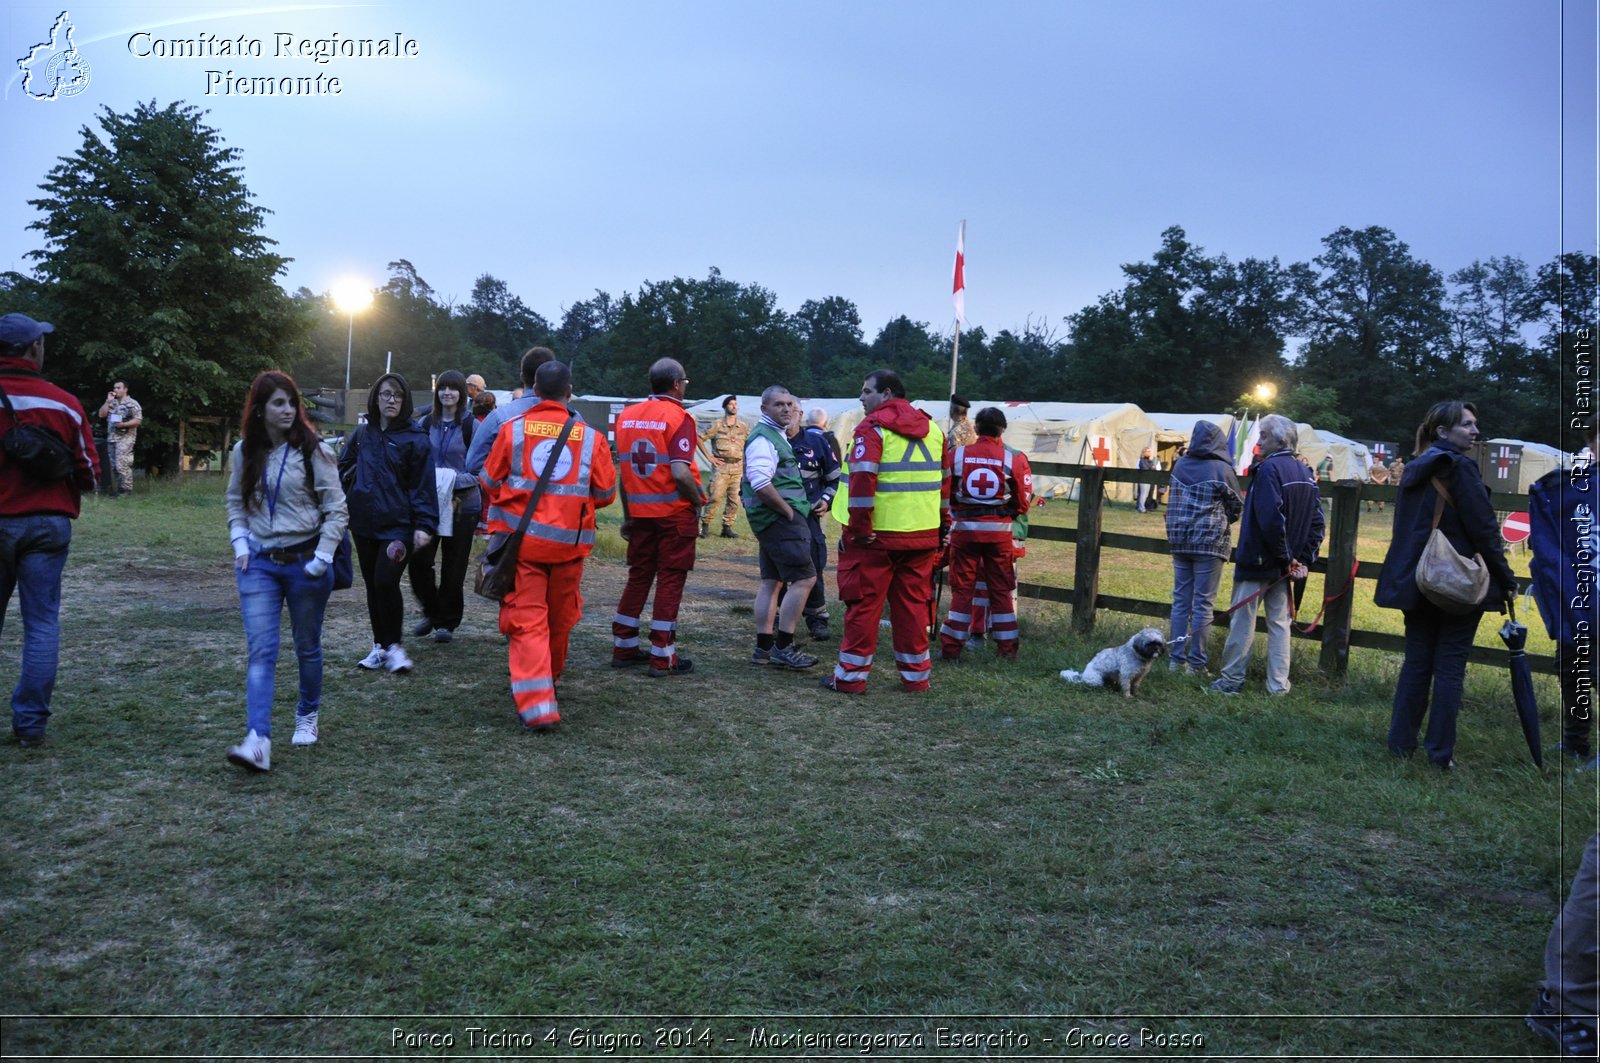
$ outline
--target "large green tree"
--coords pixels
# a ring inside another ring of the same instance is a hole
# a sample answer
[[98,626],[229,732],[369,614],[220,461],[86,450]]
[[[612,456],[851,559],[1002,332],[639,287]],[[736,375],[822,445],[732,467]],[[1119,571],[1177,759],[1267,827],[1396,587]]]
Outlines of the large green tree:
[[1480,420],[1490,436],[1553,441],[1556,426],[1549,413],[1550,399],[1542,364],[1554,358],[1553,353],[1528,342],[1527,330],[1539,317],[1532,276],[1523,260],[1513,257],[1497,257],[1475,262],[1449,276],[1453,288],[1449,301],[1452,346],[1455,360],[1471,376],[1464,396],[1478,403]]
[[149,102],[124,115],[103,108],[99,130],[82,127],[83,145],[47,172],[42,198],[29,201],[45,215],[29,227],[42,233],[45,247],[32,252],[43,299],[57,328],[51,374],[96,405],[113,379],[125,379],[145,410],[145,425],[139,433],[140,460],[169,463],[180,419],[197,415],[236,416],[249,380],[263,368],[291,365],[306,353],[310,321],[274,281],[288,261],[260,231],[266,214],[244,184],[239,150],[225,146],[219,133],[202,122],[203,111],[188,105]]
[[1235,265],[1224,256],[1207,256],[1202,248],[1189,242],[1183,228],[1174,225],[1163,232],[1160,246],[1150,261],[1123,265],[1126,284],[1070,318],[1072,341],[1065,384],[1077,401],[1131,401],[1147,409],[1166,411],[1215,411],[1229,409],[1233,397],[1262,379],[1277,380],[1284,376],[1283,339],[1291,313],[1289,274],[1274,260],[1245,259]]
[[495,379],[508,375],[514,378],[519,372],[521,355],[532,345],[552,345],[554,334],[550,324],[543,316],[532,310],[503,281],[484,273],[476,280],[469,302],[456,311],[456,318],[467,340],[476,350],[466,355],[464,360],[472,363],[473,370]]
[[752,393],[776,382],[802,389],[804,384],[790,382],[810,376],[803,362],[803,344],[771,291],[755,284],[743,285],[726,278],[714,266],[704,280],[680,278],[644,284],[636,295],[624,294],[612,337],[613,344],[608,366],[598,380],[614,394],[636,394],[646,385],[648,366],[660,357],[673,357],[685,366],[691,381],[690,394],[700,396],[739,392]]
[[[614,331],[621,313],[621,302],[598,288],[590,299],[578,301],[565,309],[554,339],[555,350],[572,368],[575,389],[580,393],[625,395],[636,394],[643,385],[639,380],[610,380],[609,367],[613,365]],[[621,384],[621,391],[607,389]]]
[[1313,264],[1295,269],[1296,291],[1300,298],[1300,334],[1308,336],[1301,367],[1304,382],[1333,388],[1351,419],[1351,430],[1358,438],[1407,439],[1431,403],[1465,392],[1463,362],[1450,349],[1443,278],[1435,268],[1411,255],[1409,247],[1388,229],[1374,226],[1359,230],[1342,227],[1323,239],[1324,251]]
[[830,296],[823,299],[805,301],[793,317],[794,327],[803,340],[809,374],[802,386],[809,394],[854,394],[865,374],[875,368],[869,362],[859,311],[854,302],[841,296]]
[[1574,452],[1583,445],[1582,432],[1573,426],[1575,418],[1596,416],[1596,375],[1597,308],[1600,304],[1600,256],[1571,251],[1540,267],[1529,295],[1529,311],[1546,327],[1541,339],[1541,355],[1535,362],[1534,392],[1541,396],[1549,411],[1539,432],[1523,437],[1555,443],[1554,433],[1560,431],[1562,448]]

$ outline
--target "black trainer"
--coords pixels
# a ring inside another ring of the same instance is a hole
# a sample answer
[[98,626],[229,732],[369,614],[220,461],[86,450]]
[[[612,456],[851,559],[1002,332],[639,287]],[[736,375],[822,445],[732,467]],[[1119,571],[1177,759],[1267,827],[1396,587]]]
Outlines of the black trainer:
[[1559,1008],[1547,991],[1541,990],[1533,1008],[1525,1018],[1526,1025],[1535,1033],[1556,1045],[1564,1057],[1595,1058],[1599,1049],[1595,1027],[1575,1017],[1561,1015]]

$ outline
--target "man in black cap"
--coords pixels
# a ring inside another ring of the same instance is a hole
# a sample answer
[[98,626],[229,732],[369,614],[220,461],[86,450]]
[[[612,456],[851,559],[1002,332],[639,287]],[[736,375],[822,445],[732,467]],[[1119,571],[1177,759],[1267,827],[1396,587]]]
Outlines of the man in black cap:
[[949,430],[946,434],[949,449],[969,445],[977,440],[977,432],[968,415],[970,407],[969,401],[959,394],[952,394],[949,404],[950,414]]
[[58,663],[61,581],[72,533],[71,521],[79,515],[81,493],[94,490],[97,460],[88,418],[77,399],[42,377],[46,335],[55,328],[17,312],[0,317],[0,386],[5,392],[0,433],[22,424],[52,433],[71,455],[71,468],[63,479],[17,461],[9,447],[0,461],[0,625],[4,619],[13,590],[18,590],[23,631],[20,675],[12,696],[12,730],[20,745],[27,749],[43,744]]

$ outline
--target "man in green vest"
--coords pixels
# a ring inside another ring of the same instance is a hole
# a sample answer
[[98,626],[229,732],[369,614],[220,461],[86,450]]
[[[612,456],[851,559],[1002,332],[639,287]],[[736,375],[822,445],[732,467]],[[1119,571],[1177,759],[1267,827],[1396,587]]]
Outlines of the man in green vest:
[[840,693],[863,694],[875,659],[880,617],[886,600],[890,609],[895,665],[906,692],[927,691],[931,674],[928,623],[932,593],[931,578],[944,534],[950,480],[943,465],[944,436],[928,415],[906,402],[904,385],[895,372],[882,368],[866,376],[860,398],[866,415],[857,427],[846,458],[849,489],[834,496],[834,515],[844,526],[837,568],[839,598],[847,608],[837,667],[821,684]]
[[[787,427],[800,418],[799,401],[785,388],[775,384],[762,393],[761,418],[749,435],[744,451],[741,496],[746,515],[759,543],[760,584],[754,608],[758,633],[752,663],[799,670],[815,666],[819,660],[794,646],[794,631],[817,575],[812,559],[812,534],[807,518],[810,508],[800,467],[787,436]],[[780,585],[788,585],[780,606],[777,598]]]

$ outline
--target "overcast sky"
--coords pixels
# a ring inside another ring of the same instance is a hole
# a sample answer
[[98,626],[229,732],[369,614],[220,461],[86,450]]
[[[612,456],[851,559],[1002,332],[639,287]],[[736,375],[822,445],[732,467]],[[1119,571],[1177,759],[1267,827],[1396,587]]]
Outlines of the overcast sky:
[[[48,37],[62,6],[12,0],[4,8],[6,165],[0,172],[0,269],[26,269],[38,182],[104,106],[123,113],[141,101],[191,101],[242,155],[243,172],[289,265],[284,286],[326,291],[348,276],[381,286],[388,261],[406,257],[445,300],[465,301],[478,274],[492,273],[554,323],[571,302],[717,266],[731,279],[768,286],[789,311],[808,299],[840,294],[859,304],[868,338],[900,312],[946,330],[951,325],[950,272],[958,221],[967,219],[967,320],[992,332],[1043,318],[1055,323],[1121,284],[1120,264],[1147,259],[1170,224],[1213,253],[1307,261],[1337,226],[1386,226],[1446,275],[1476,259],[1514,254],[1536,267],[1562,250],[1596,250],[1596,33],[1594,0],[1066,0],[975,4],[931,0],[445,3],[404,0],[358,5],[87,3],[67,7],[90,81],[76,96],[29,99],[15,63]],[[414,56],[328,60],[276,55],[283,34],[294,48],[334,37],[414,41]],[[247,78],[339,78],[339,95],[253,96],[227,93],[227,74]],[[243,36],[262,56],[171,57],[161,51]]]

